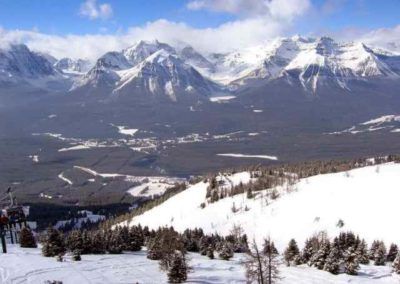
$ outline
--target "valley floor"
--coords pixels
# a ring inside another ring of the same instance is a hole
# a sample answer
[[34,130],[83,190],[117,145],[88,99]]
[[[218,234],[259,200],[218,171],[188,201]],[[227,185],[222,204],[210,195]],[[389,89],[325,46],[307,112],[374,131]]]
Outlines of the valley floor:
[[[9,249],[9,253],[0,255],[0,283],[8,284],[21,283],[43,283],[48,280],[56,280],[63,281],[63,284],[110,283],[138,283],[142,284],[167,283],[167,278],[165,273],[159,270],[157,261],[147,260],[145,251],[120,255],[82,255],[82,262],[74,262],[67,256],[64,262],[60,263],[53,258],[42,257],[40,249],[24,249],[11,245]],[[362,284],[367,283],[390,284],[400,283],[400,276],[392,274],[389,266],[380,267],[374,266],[361,266],[360,276],[350,276],[343,274],[337,276],[305,266],[293,267],[288,267],[281,266],[281,284],[330,284],[351,283]],[[192,271],[189,275],[188,283],[245,283],[244,267],[240,264],[244,256],[237,254],[231,261],[211,260],[198,254],[189,254],[190,264]]]

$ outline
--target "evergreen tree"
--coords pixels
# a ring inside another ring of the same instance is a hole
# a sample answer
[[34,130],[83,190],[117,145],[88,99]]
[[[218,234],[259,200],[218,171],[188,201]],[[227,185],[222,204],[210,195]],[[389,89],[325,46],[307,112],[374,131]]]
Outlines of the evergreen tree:
[[295,240],[293,239],[291,239],[289,243],[287,248],[284,253],[284,258],[286,262],[287,266],[289,266],[294,263],[295,258],[300,254],[299,249]]
[[345,253],[344,256],[344,270],[346,274],[353,275],[357,275],[358,273],[359,267],[359,263],[358,259],[357,254],[353,247],[349,247]]
[[392,265],[393,269],[393,272],[397,274],[400,274],[400,252],[399,252],[396,257]]
[[369,252],[369,258],[370,260],[374,260],[375,256],[375,254],[380,244],[380,242],[376,240],[375,239],[371,245]]
[[330,245],[329,241],[325,240],[324,240],[320,246],[319,250],[314,254],[311,260],[311,265],[321,270],[324,268],[326,260],[330,252]]
[[124,243],[121,232],[120,230],[114,230],[112,231],[107,233],[107,251],[111,254],[121,254],[124,248],[125,243]]
[[336,275],[340,273],[342,258],[341,248],[340,246],[339,239],[335,238],[332,245],[331,246],[330,252],[325,262],[324,269],[323,267],[324,270]]
[[209,259],[213,259],[215,258],[214,255],[214,250],[212,246],[211,246],[207,249],[207,253],[206,254]]
[[308,263],[310,266],[311,264],[310,262],[313,256],[316,252],[315,240],[311,238],[306,240],[304,247],[301,254],[302,263]]
[[398,246],[395,244],[391,244],[391,245],[388,252],[387,257],[387,261],[392,262],[394,261],[399,251]]
[[31,230],[29,228],[23,227],[25,228],[22,228],[19,234],[20,244],[21,247],[26,248],[36,248],[37,246],[36,241]]
[[374,258],[374,265],[381,266],[385,265],[386,263],[386,248],[383,242],[379,242],[379,246],[378,247],[375,251]]
[[106,239],[104,233],[101,232],[101,231],[97,231],[89,235],[90,243],[88,248],[90,253],[97,254],[104,254],[106,250]]
[[179,252],[183,254],[185,253],[185,249],[183,241],[181,236],[175,231],[171,228],[160,228],[156,233],[154,237],[149,241],[148,246],[148,251],[147,258],[154,260],[160,260],[160,269],[168,271],[172,264],[172,260],[175,254],[175,253]]
[[143,235],[141,231],[138,227],[132,227],[129,232],[128,237],[128,239],[127,250],[132,251],[140,251],[142,247],[144,244],[144,240]]
[[188,268],[184,254],[180,252],[175,252],[172,257],[171,265],[168,272],[168,279],[169,283],[182,283],[186,281],[187,279]]
[[83,230],[82,235],[82,247],[81,254],[87,254],[92,253],[92,245],[91,236],[90,236],[88,231],[87,230]]
[[264,240],[263,254],[266,255],[279,255],[279,253],[275,246],[273,241],[272,241],[268,238]]
[[70,251],[80,250],[81,252],[84,248],[83,245],[83,241],[82,232],[79,230],[75,230],[71,232],[70,232],[67,237],[66,240],[66,248]]
[[210,245],[211,247],[211,242],[209,237],[207,236],[203,236],[200,238],[199,245],[199,250],[201,255],[207,255]]
[[356,251],[360,264],[364,264],[365,265],[369,264],[369,260],[368,253],[367,245],[364,239],[362,240],[361,240],[357,247]]
[[52,257],[65,253],[66,250],[65,247],[62,234],[57,230],[51,227],[50,226],[47,230],[43,243],[42,252],[43,256],[48,257]]
[[228,260],[233,257],[234,253],[233,249],[231,244],[227,242],[224,242],[220,250],[219,251],[219,258],[223,259],[224,260]]

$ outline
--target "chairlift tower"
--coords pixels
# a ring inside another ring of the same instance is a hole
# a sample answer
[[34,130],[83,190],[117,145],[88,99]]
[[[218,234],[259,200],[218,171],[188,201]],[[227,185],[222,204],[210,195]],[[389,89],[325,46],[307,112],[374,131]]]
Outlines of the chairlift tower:
[[8,234],[12,244],[18,243],[18,236],[17,232],[24,227],[27,227],[27,222],[26,217],[29,213],[29,208],[18,205],[10,187],[6,191],[5,197],[0,200],[0,237],[3,253],[7,253],[6,240]]

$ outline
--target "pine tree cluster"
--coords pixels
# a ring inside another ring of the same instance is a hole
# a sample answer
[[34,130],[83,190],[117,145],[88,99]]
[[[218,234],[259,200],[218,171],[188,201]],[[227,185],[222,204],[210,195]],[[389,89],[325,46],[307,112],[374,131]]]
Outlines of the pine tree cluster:
[[400,264],[394,263],[399,252],[397,245],[392,244],[387,254],[385,244],[381,241],[374,241],[369,250],[364,239],[360,239],[360,237],[351,232],[343,232],[331,242],[324,233],[312,237],[306,240],[303,250],[300,252],[294,239],[290,241],[287,248],[284,253],[284,258],[287,266],[293,265],[306,264],[315,267],[320,270],[324,270],[334,274],[345,273],[351,275],[357,275],[361,264],[369,264],[371,260],[374,265],[385,265],[387,261],[393,262],[394,271]]
[[123,251],[140,251],[144,243],[145,234],[149,231],[146,227],[144,230],[141,226],[134,226],[130,228],[124,227],[119,227],[113,230],[98,230],[92,231],[82,230],[76,230],[72,231],[66,236],[59,231],[53,228],[48,229],[42,241],[43,245],[42,252],[44,256],[56,256],[67,251],[74,253],[79,252],[79,254],[103,254],[107,253],[114,254],[119,254]]

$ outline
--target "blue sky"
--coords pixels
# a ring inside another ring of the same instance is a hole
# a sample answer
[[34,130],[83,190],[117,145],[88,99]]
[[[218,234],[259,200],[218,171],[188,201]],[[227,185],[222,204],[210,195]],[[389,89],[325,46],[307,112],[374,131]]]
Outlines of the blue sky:
[[[110,33],[121,32],[133,26],[138,26],[161,18],[176,22],[184,22],[193,27],[197,28],[216,27],[228,21],[232,21],[242,16],[234,15],[228,13],[205,10],[192,11],[186,7],[189,1],[181,0],[111,0],[99,1],[95,4],[108,3],[112,8],[112,16],[106,19],[98,19],[92,20],[79,14],[83,0],[0,0],[0,26],[7,30],[18,29],[37,29],[42,33],[63,34],[81,34],[105,32]],[[311,33],[317,30],[338,30],[350,27],[362,29],[373,29],[385,27],[392,27],[399,24],[400,0],[338,0],[334,1],[318,0],[312,0],[313,7],[306,17],[298,20],[297,27],[292,28],[294,32],[303,33]],[[330,6],[332,10],[322,11],[325,6]]]
[[216,26],[234,18],[230,15],[222,13],[213,13],[204,11],[189,11],[185,6],[188,1],[180,0],[118,0],[98,1],[98,4],[107,3],[111,5],[113,12],[113,16],[108,19],[91,20],[80,15],[79,11],[83,0],[0,0],[0,26],[7,29],[30,29],[35,28],[42,32],[59,34],[72,33],[77,34],[96,33],[107,28],[108,32],[115,32],[133,26],[138,26],[150,21],[154,21],[161,18],[179,22],[183,21],[195,27],[203,27]]
[[400,0],[0,0],[0,46],[12,43],[24,43],[34,50],[46,52],[58,57],[87,58],[94,60],[106,51],[123,49],[142,39],[149,40],[157,39],[170,44],[184,43],[189,44],[203,52],[226,52],[265,43],[279,36],[290,36],[296,34],[307,36],[316,36],[327,35],[342,40],[355,40],[373,44],[377,42],[382,46],[391,46],[400,42]]

